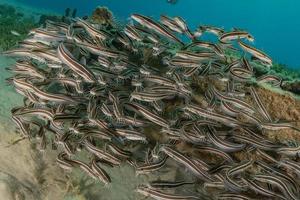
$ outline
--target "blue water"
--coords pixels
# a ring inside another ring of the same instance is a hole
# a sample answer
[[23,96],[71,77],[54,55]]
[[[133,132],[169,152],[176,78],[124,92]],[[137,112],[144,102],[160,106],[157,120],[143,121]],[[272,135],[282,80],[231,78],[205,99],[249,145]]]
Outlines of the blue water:
[[228,29],[235,27],[248,30],[255,38],[255,46],[261,49],[271,56],[277,62],[286,64],[290,67],[300,69],[300,1],[298,0],[210,0],[206,1],[202,0],[179,0],[176,5],[166,3],[166,0],[45,0],[41,1],[31,0],[19,0],[20,2],[37,7],[47,8],[56,12],[64,13],[66,7],[77,8],[79,16],[89,15],[96,6],[103,5],[109,7],[117,17],[124,19],[128,18],[133,13],[139,13],[157,18],[162,14],[166,14],[171,16],[180,15],[186,20],[192,29],[196,27],[200,24],[207,24],[219,26]]

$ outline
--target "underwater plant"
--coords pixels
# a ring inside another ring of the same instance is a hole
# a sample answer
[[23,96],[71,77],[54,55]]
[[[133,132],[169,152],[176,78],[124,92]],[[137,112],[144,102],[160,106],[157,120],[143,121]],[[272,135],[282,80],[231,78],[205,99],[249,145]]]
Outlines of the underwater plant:
[[4,4],[3,4],[1,5],[0,6],[0,16],[1,14],[0,21],[0,48],[3,52],[3,50],[7,50],[12,47],[16,45],[18,41],[21,41],[26,38],[29,31],[33,28],[37,26],[33,18],[29,17],[25,17],[22,13],[16,11],[16,9],[12,6]]
[[68,7],[64,16],[53,15],[45,14],[41,14],[38,21],[35,20],[33,16],[26,16],[21,12],[16,10],[14,6],[6,4],[0,4],[0,50],[3,51],[10,49],[18,43],[26,38],[29,31],[42,25],[44,25],[47,20],[58,22],[64,21],[65,20],[69,21],[69,17],[75,17],[78,9],[73,9],[73,11]]

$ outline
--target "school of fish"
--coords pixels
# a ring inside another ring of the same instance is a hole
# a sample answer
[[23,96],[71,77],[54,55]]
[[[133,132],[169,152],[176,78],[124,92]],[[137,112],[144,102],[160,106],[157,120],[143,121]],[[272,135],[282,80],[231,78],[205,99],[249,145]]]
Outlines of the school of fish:
[[[12,118],[23,137],[37,143],[37,148],[42,151],[48,146],[59,152],[56,162],[59,166],[67,171],[77,167],[94,179],[106,185],[112,184],[110,176],[102,166],[131,165],[139,176],[147,174],[157,174],[157,180],[138,186],[135,191],[142,196],[160,200],[229,199],[277,199],[296,200],[300,198],[300,167],[299,163],[300,146],[271,141],[265,135],[265,131],[277,131],[283,129],[291,129],[300,132],[293,122],[280,121],[272,118],[263,104],[257,92],[257,83],[267,83],[279,88],[282,83],[281,78],[267,73],[257,76],[255,65],[265,66],[267,72],[272,65],[272,59],[265,53],[251,45],[255,38],[246,31],[238,29],[227,31],[218,27],[202,25],[192,32],[183,18],[162,15],[158,21],[140,14],[132,14],[128,25],[118,26],[93,24],[88,20],[76,18],[69,23],[47,21],[44,27],[36,28],[30,32],[28,38],[18,44],[16,48],[2,54],[17,58],[15,65],[7,68],[14,74],[7,80],[24,98],[24,105],[12,108]],[[182,180],[161,180],[158,175],[162,169],[177,170]],[[83,151],[88,155],[86,160],[79,159],[77,153]],[[188,193],[183,189],[192,185],[198,188]],[[209,35],[215,38],[215,42],[202,39]],[[237,154],[249,155],[240,159]]]

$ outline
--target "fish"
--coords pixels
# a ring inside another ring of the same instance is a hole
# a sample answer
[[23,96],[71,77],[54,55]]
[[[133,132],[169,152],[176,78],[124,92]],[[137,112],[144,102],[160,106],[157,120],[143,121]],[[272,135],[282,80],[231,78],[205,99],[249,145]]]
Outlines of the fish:
[[222,193],[218,195],[217,198],[219,200],[251,200],[251,198],[247,196],[239,194],[233,193]]
[[278,149],[278,146],[274,144],[265,142],[266,141],[258,141],[248,136],[236,135],[234,135],[233,138],[239,141],[241,141],[252,145],[260,149],[266,150],[269,151],[274,151],[277,147]]
[[179,16],[175,17],[174,16],[174,21],[177,25],[189,38],[193,40],[194,39],[194,35],[193,34],[190,30],[184,19]]
[[133,40],[140,42],[144,39],[142,37],[139,33],[135,28],[135,27],[131,25],[127,25],[124,30],[125,34],[130,38]]
[[230,69],[230,74],[231,74],[233,79],[238,79],[240,81],[246,81],[251,79],[253,75],[253,72],[248,70],[249,69],[246,69],[238,67],[233,67],[231,68]]
[[161,146],[159,150],[163,152],[171,158],[178,162],[186,167],[192,172],[199,178],[203,180],[212,181],[213,179],[210,175],[198,165],[190,159],[181,153],[167,146]]
[[30,135],[29,128],[29,124],[25,123],[20,117],[16,116],[15,117],[13,114],[12,119],[19,128],[22,135],[22,136],[26,138],[31,137]]
[[141,194],[142,194],[147,197],[151,197],[155,199],[162,200],[175,200],[173,199],[182,200],[200,200],[201,198],[196,196],[178,195],[173,194],[169,194],[159,190],[156,190],[150,187],[140,185],[135,191]]
[[254,180],[256,180],[262,182],[269,183],[276,186],[281,190],[285,197],[291,199],[295,200],[298,199],[297,195],[292,192],[286,183],[285,184],[282,180],[275,176],[267,175],[258,174],[254,176]]
[[71,162],[69,161],[71,160],[64,158],[68,155],[67,154],[63,152],[59,154],[56,159],[56,163],[63,169],[68,170],[72,170],[74,168],[74,164]]
[[175,94],[166,93],[150,92],[134,92],[130,94],[131,101],[134,99],[146,102],[153,102],[168,98],[172,97]]
[[256,78],[258,79],[256,79],[258,83],[262,84],[263,83],[270,83],[274,86],[276,87],[280,87],[282,84],[282,78],[279,77],[274,75],[269,74],[267,75],[263,75],[259,77]]
[[73,57],[69,51],[65,46],[63,43],[61,43],[58,48],[58,56],[60,60],[76,73],[80,76],[86,81],[91,83],[96,82],[96,77],[88,68],[81,64]]
[[[269,71],[273,64],[271,57],[251,45],[255,38],[247,31],[236,28],[229,30],[215,26],[199,24],[196,30],[191,30],[187,20],[180,16],[161,15],[159,20],[135,12],[130,18],[131,22],[119,24],[113,19],[106,24],[100,24],[93,19],[75,18],[56,22],[47,20],[44,26],[32,29],[28,36],[2,55],[16,59],[16,63],[6,68],[12,76],[5,80],[11,86],[23,97],[23,101],[11,110],[11,117],[21,137],[34,143],[41,152],[47,154],[46,150],[50,145],[57,154],[56,162],[58,166],[68,171],[78,168],[97,184],[109,187],[115,180],[109,175],[110,168],[130,164],[135,175],[151,175],[151,179],[145,180],[145,184],[137,187],[136,192],[146,197],[157,199],[249,199],[258,198],[299,199],[299,186],[296,179],[300,173],[298,164],[299,146],[282,140],[274,142],[266,136],[265,131],[277,132],[284,129],[300,131],[295,121],[279,121],[272,118],[257,88],[264,84],[269,84],[273,87],[282,87],[283,78]],[[176,170],[178,174],[170,180],[159,179],[160,174]],[[261,66],[265,66],[265,70],[257,70]],[[189,194],[183,192],[189,187]]]
[[234,127],[240,126],[241,124],[242,123],[234,118],[211,111],[205,109],[195,105],[191,104],[188,105],[183,108],[183,109],[190,113],[204,117],[210,119],[214,120],[223,124],[227,126]]
[[291,156],[292,157],[296,157],[300,155],[300,146],[296,146],[298,147],[281,147],[277,149],[276,150],[277,153],[281,155]]
[[155,31],[160,34],[182,45],[184,45],[185,44],[168,30],[162,26],[161,25],[150,18],[147,17],[139,14],[133,14],[132,13],[131,18],[139,23],[144,26],[150,29]]
[[222,28],[210,25],[203,25],[199,26],[199,27],[197,32],[199,32],[201,36],[204,32],[206,32],[211,33],[217,36],[221,36],[224,32],[224,29]]
[[[285,159],[283,161],[282,159],[279,163],[279,166],[283,166],[291,170],[293,170],[293,172],[299,176],[300,172],[299,163],[291,160]],[[300,192],[297,190],[297,186],[296,188],[296,192]]]
[[159,161],[147,164],[141,165],[136,167],[136,175],[151,173],[157,171],[162,168],[163,168],[167,160],[168,156],[163,156]]
[[230,141],[223,140],[218,137],[217,138],[216,132],[213,127],[208,126],[207,136],[210,141],[218,148],[224,151],[225,152],[231,152],[240,151],[240,150],[245,148],[245,144],[241,144],[229,142]]
[[258,106],[258,109],[259,107],[261,113],[266,120],[270,122],[272,122],[273,121],[270,115],[267,111],[258,95],[254,87],[250,87],[249,89],[252,96]]
[[214,154],[218,155],[222,157],[227,161],[230,163],[233,163],[234,161],[232,157],[228,154],[222,151],[217,148],[209,146],[204,146],[200,145],[202,146],[198,146],[196,150],[196,152],[202,153],[204,151]]
[[224,58],[225,57],[224,52],[218,44],[216,44],[209,42],[199,41],[195,41],[191,43],[184,47],[186,48],[183,49],[187,49],[193,47],[198,47],[213,51],[214,53],[222,58]]
[[263,52],[240,41],[238,41],[238,43],[243,50],[249,53],[253,56],[262,61],[265,63],[266,63],[267,68],[268,67],[272,66],[272,60],[268,55]]
[[185,31],[181,29],[175,21],[175,20],[170,17],[169,17],[165,15],[161,15],[160,18],[160,22],[171,30],[178,33],[183,34],[183,31]]
[[285,197],[279,194],[274,192],[274,191],[268,189],[258,184],[254,181],[249,179],[242,179],[244,183],[245,182],[247,184],[249,188],[255,192],[264,196],[272,197],[277,198],[284,199]]
[[219,37],[220,41],[225,42],[231,41],[234,40],[246,39],[251,42],[255,41],[254,40],[253,36],[247,32],[245,31],[233,30],[235,31],[227,32],[223,34]]
[[55,31],[49,31],[45,29],[39,28],[37,28],[30,31],[29,35],[33,35],[33,38],[40,42],[44,41],[49,42],[60,42],[66,40],[66,36],[65,35]]
[[236,107],[244,110],[249,113],[255,113],[254,109],[247,103],[237,98],[235,98],[223,95],[223,94],[218,91],[217,91],[215,87],[211,87],[211,89],[213,93],[217,98],[221,100],[232,104]]
[[136,103],[124,103],[125,107],[132,109],[136,112],[140,114],[147,119],[156,124],[163,127],[169,127],[169,123],[164,119],[158,115],[150,111],[146,108]]
[[300,128],[295,126],[291,123],[287,122],[283,122],[277,121],[279,122],[266,122],[261,124],[261,128],[268,130],[277,130],[288,129],[292,129],[298,132],[300,132]]
[[11,30],[11,34],[17,36],[21,36],[21,34],[14,30]]
[[114,153],[118,155],[119,156],[126,158],[130,158],[133,155],[132,152],[122,149],[116,145],[112,143],[107,143],[106,146],[108,148]]
[[100,30],[98,30],[94,27],[88,22],[82,19],[77,17],[76,19],[76,23],[80,26],[82,26],[89,35],[93,38],[101,40],[105,40],[109,38],[111,36],[108,33]]
[[106,185],[110,183],[111,183],[111,179],[105,170],[103,169],[97,164],[95,159],[92,160],[91,169],[92,169],[94,173],[100,181],[101,181]]
[[136,141],[141,141],[147,143],[147,137],[139,132],[137,131],[130,130],[126,129],[121,129],[119,128],[114,131],[120,136],[127,139],[127,140]]
[[120,159],[100,149],[93,145],[86,139],[84,139],[84,143],[86,148],[89,152],[91,152],[96,155],[99,159],[103,159],[115,165],[120,165],[121,161]]
[[160,180],[158,181],[151,181],[149,184],[151,188],[160,189],[173,188],[180,187],[180,186],[193,184],[196,182],[192,181],[174,181],[176,182],[170,181],[166,181]]
[[254,162],[254,161],[250,159],[249,161],[244,161],[235,166],[233,166],[229,169],[228,169],[227,173],[229,176],[233,176],[242,172],[243,171],[247,170],[248,168],[252,167],[252,166]]

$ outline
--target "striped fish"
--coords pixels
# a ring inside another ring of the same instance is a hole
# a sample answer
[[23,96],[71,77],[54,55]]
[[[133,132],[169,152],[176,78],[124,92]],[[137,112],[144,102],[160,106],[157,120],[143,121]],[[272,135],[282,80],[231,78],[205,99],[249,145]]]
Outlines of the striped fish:
[[204,170],[192,160],[186,156],[170,147],[163,145],[165,146],[160,147],[160,151],[164,152],[167,155],[171,158],[183,165],[199,178],[202,180],[209,181],[213,181],[213,177],[212,177]]
[[58,48],[57,53],[58,51],[58,56],[63,63],[65,64],[77,74],[85,80],[85,81],[93,83],[96,82],[96,78],[94,74],[86,67],[78,62],[65,46],[64,43],[61,43]]
[[125,103],[124,106],[128,108],[133,110],[135,112],[139,113],[141,115],[145,118],[154,123],[163,127],[169,128],[169,124],[168,121],[156,114],[150,111],[143,106],[140,105],[136,103]]
[[226,42],[234,40],[244,39],[244,38],[251,42],[255,41],[254,40],[253,36],[248,33],[249,32],[243,31],[236,30],[222,34],[219,38],[221,42]]
[[199,200],[202,198],[195,196],[182,195],[170,194],[166,193],[156,189],[150,188],[152,187],[142,186],[138,186],[137,190],[135,191],[147,197],[151,197],[158,200]]
[[244,43],[239,40],[238,43],[243,50],[249,53],[253,56],[257,58],[267,64],[267,66],[272,66],[272,60],[268,55],[261,51]]
[[98,30],[94,27],[88,22],[82,19],[78,18],[76,18],[76,23],[84,28],[89,35],[93,38],[101,40],[105,40],[109,38],[110,36],[111,35],[106,32],[99,30]]
[[142,25],[150,29],[155,31],[160,34],[182,45],[184,45],[184,43],[174,35],[166,28],[162,26],[158,23],[147,17],[139,14],[132,14],[131,17],[133,19]]

